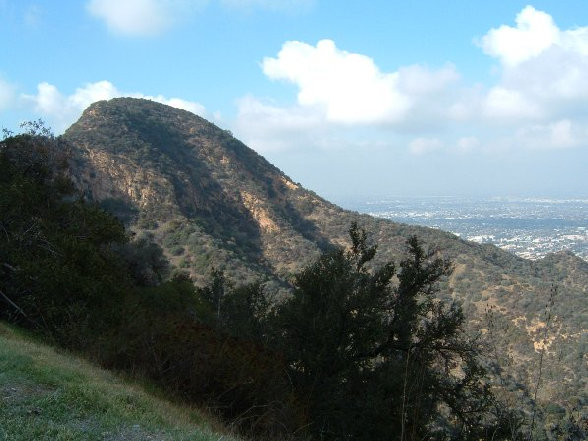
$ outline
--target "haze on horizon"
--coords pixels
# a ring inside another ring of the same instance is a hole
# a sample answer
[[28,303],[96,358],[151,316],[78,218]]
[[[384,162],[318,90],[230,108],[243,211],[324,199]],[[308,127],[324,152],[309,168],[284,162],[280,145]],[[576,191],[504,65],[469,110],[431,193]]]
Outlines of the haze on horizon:
[[20,121],[41,118],[60,134],[94,101],[121,96],[143,97],[195,112],[225,128],[306,187],[333,200],[371,196],[507,196],[588,197],[588,123],[588,5],[584,0],[520,2],[455,1],[387,2],[383,0],[349,4],[327,0],[95,0],[55,2],[47,0],[0,0],[0,126],[16,131]]

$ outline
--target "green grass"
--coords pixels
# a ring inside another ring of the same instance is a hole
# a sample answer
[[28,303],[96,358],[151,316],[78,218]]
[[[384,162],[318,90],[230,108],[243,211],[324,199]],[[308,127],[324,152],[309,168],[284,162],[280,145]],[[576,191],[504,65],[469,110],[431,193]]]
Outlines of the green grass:
[[8,326],[0,323],[0,441],[75,440],[133,441],[158,440],[238,441],[235,437],[222,432],[222,428],[197,409],[175,405],[149,394],[141,387],[129,383],[107,371],[100,369],[81,359],[59,352],[52,348],[37,342]]

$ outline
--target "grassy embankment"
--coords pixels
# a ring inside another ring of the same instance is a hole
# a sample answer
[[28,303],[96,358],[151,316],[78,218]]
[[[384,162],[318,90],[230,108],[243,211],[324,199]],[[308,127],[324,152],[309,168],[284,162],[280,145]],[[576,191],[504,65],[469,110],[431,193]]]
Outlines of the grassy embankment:
[[177,406],[154,396],[139,386],[130,384],[122,379],[83,360],[57,351],[52,348],[37,342],[0,322],[0,441],[75,440],[133,441],[158,440],[238,441],[235,437],[223,433],[221,428],[201,412],[192,408]]

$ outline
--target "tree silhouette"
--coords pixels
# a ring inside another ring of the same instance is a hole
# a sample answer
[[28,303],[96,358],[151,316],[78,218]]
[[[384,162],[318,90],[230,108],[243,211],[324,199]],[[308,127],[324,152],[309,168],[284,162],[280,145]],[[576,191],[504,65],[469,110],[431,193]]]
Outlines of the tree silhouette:
[[377,246],[369,246],[367,233],[353,223],[350,230],[352,246],[349,250],[338,248],[325,253],[313,264],[295,277],[295,294],[279,308],[276,318],[276,343],[287,356],[290,379],[306,400],[314,434],[321,439],[421,439],[437,430],[437,435],[462,439],[473,438],[488,428],[485,411],[490,406],[491,394],[483,380],[484,372],[479,363],[477,347],[463,332],[464,317],[461,310],[455,303],[445,304],[435,297],[438,282],[452,271],[452,265],[431,251],[427,252],[415,236],[407,240],[407,258],[400,263],[398,273],[392,261],[378,268],[372,267]]

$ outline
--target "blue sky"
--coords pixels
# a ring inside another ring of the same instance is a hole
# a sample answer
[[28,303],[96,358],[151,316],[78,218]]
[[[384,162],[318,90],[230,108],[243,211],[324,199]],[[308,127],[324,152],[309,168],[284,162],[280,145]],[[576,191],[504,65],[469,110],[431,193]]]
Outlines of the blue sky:
[[437,0],[421,1],[229,0],[0,0],[0,126],[16,130],[20,121],[41,118],[59,134],[93,101],[120,96],[144,97],[193,111],[225,128],[306,187],[334,201],[390,196],[509,196],[588,197],[588,2],[581,0],[521,2],[517,1]]

